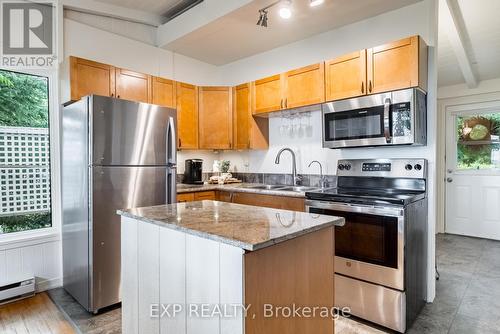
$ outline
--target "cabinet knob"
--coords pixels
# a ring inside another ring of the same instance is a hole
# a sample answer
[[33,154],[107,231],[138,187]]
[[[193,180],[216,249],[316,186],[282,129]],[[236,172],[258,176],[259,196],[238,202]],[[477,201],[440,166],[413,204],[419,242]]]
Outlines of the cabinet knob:
[[372,90],[372,82],[373,81],[369,80],[369,91],[371,94]]

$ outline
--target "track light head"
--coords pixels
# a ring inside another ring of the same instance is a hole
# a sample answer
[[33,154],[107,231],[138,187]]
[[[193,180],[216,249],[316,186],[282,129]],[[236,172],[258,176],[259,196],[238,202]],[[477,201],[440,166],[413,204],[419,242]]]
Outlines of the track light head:
[[268,14],[267,10],[262,9],[260,10],[259,11],[259,18],[257,24],[258,26],[267,27],[268,18],[267,14]]

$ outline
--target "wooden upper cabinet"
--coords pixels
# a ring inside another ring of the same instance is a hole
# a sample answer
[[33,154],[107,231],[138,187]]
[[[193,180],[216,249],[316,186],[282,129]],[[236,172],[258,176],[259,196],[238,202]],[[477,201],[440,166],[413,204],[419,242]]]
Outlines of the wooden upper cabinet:
[[293,70],[285,73],[283,80],[285,90],[284,99],[284,107],[285,109],[317,104],[325,101],[324,78],[324,62]]
[[172,108],[176,108],[176,85],[174,81],[157,77],[152,77],[152,103],[166,107]]
[[273,76],[258,80],[252,83],[254,92],[253,97],[253,110],[254,114],[266,113],[283,109],[283,92],[282,75],[278,74]]
[[337,58],[326,62],[325,65],[325,79],[326,101],[342,99],[365,95],[367,91],[366,78],[366,50],[361,50]]
[[230,87],[199,87],[199,149],[232,149],[232,93]]
[[104,64],[71,56],[70,59],[70,80],[71,100],[78,100],[84,96],[91,94],[94,94],[104,96],[115,96],[115,68],[112,66]]
[[234,149],[246,149],[250,148],[250,134],[251,128],[250,119],[253,117],[251,113],[251,88],[249,84],[243,84],[233,88],[233,121]]
[[141,73],[123,69],[117,68],[116,71],[116,97],[119,98],[128,100],[133,101],[149,103],[152,100],[151,95],[151,76]]
[[268,138],[268,118],[256,117],[253,116],[251,105],[252,88],[251,84],[247,83],[233,87],[233,148],[238,149],[267,149],[269,145]]
[[196,86],[184,83],[178,82],[176,84],[176,93],[177,97],[176,101],[177,109],[178,133],[178,149],[196,149],[199,147],[198,142],[198,89]]
[[419,86],[426,91],[427,87],[427,47],[423,41],[419,36],[414,36],[372,48],[367,50],[367,66],[368,94],[377,93]]

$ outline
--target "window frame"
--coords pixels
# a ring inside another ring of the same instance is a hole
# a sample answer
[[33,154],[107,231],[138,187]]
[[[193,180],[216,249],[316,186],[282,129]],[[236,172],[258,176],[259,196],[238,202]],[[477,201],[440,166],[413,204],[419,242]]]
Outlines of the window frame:
[[0,234],[0,250],[19,244],[26,246],[42,242],[49,241],[60,240],[61,236],[61,202],[60,179],[60,140],[59,136],[60,130],[60,110],[58,100],[58,91],[59,87],[58,80],[58,71],[54,69],[53,70],[33,69],[17,69],[5,68],[0,66],[0,70],[11,71],[31,75],[46,77],[48,81],[49,137],[50,169],[51,203],[52,227],[10,233],[4,234]]

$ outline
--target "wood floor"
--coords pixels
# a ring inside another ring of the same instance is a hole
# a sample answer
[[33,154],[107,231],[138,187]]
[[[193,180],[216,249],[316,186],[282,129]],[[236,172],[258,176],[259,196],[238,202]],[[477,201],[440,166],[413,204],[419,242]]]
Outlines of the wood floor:
[[75,334],[77,333],[64,316],[53,303],[46,293],[40,293],[31,298],[0,306],[0,333],[4,334]]

